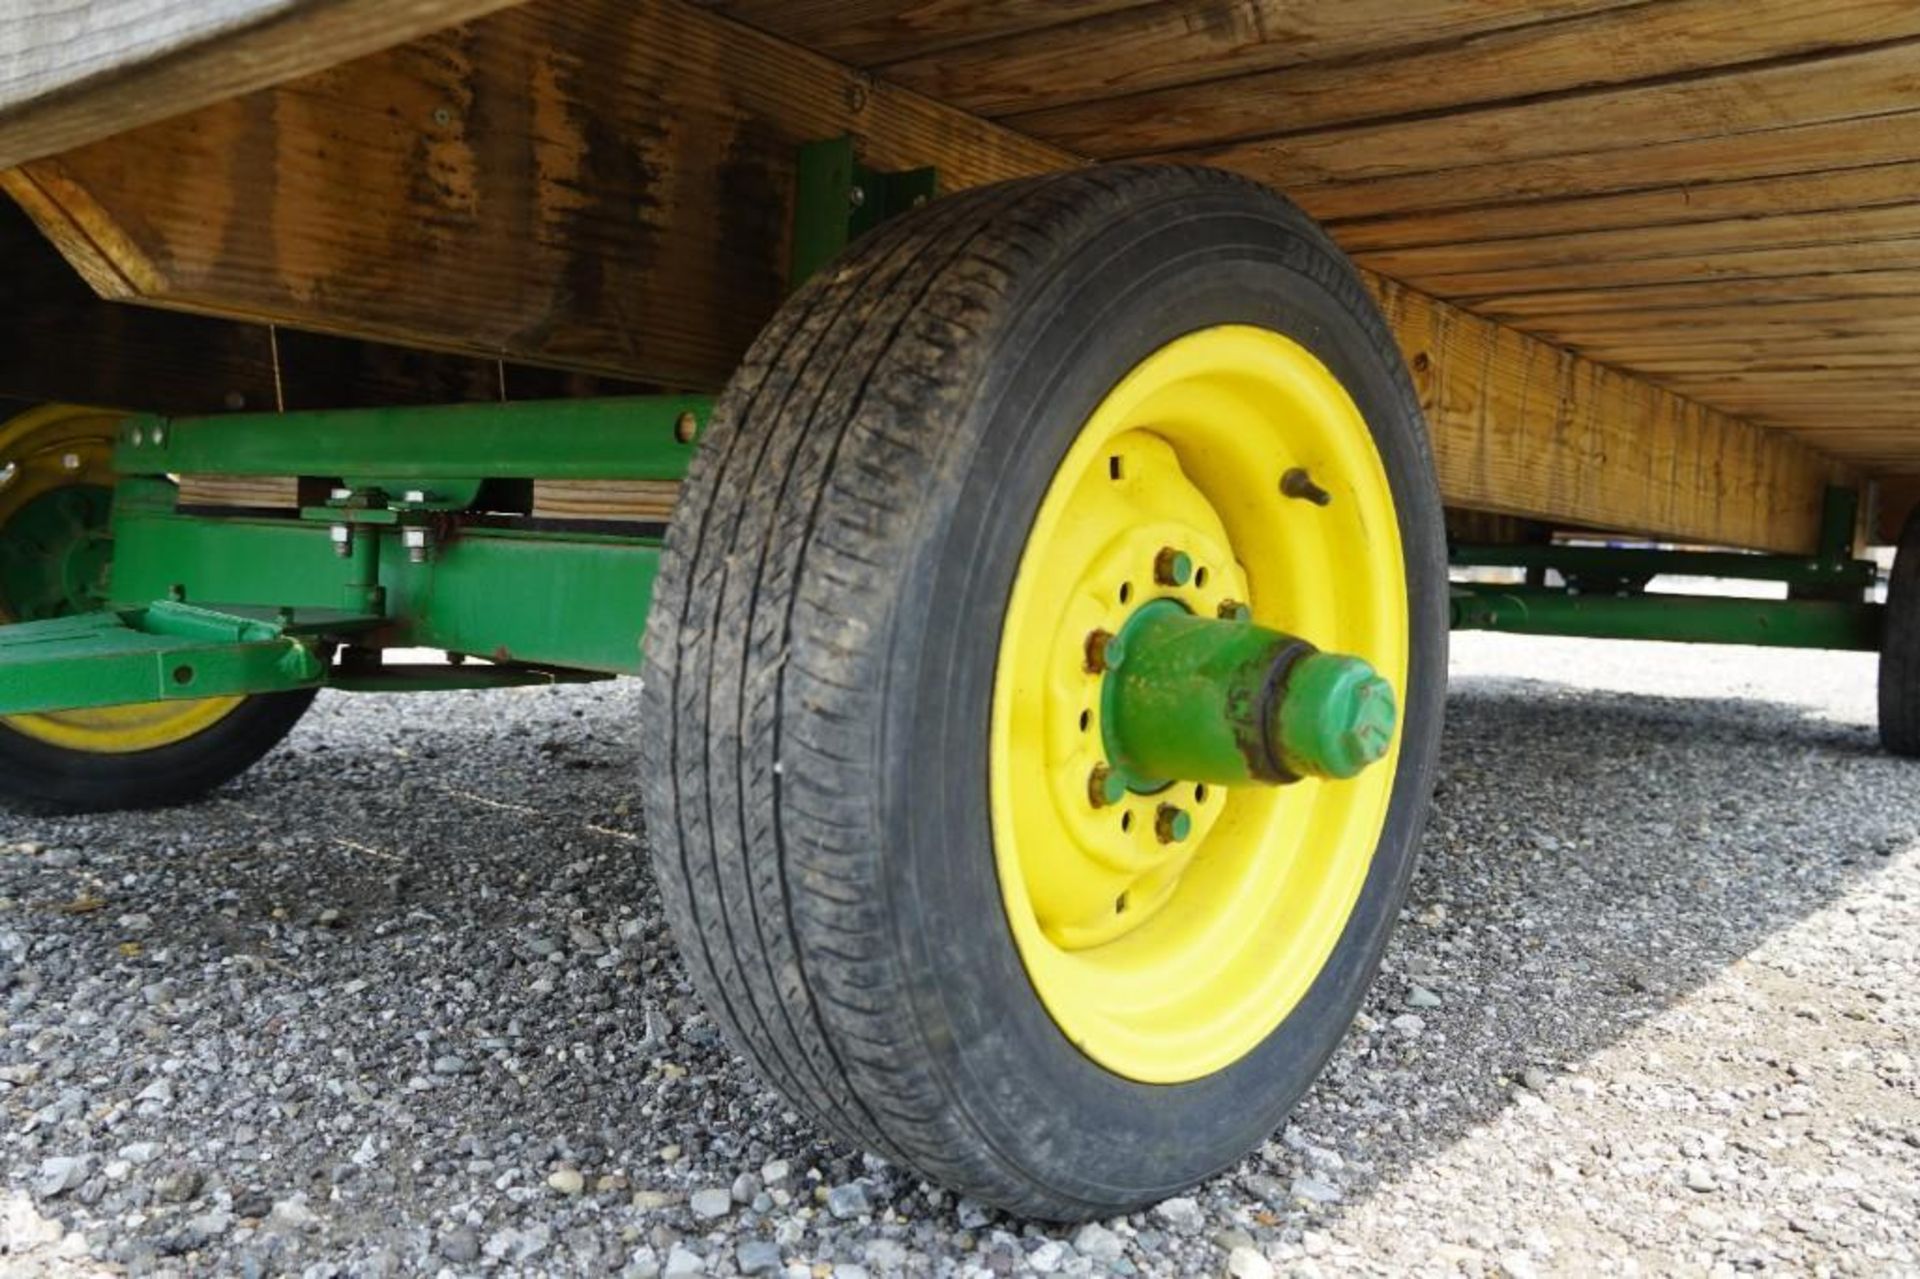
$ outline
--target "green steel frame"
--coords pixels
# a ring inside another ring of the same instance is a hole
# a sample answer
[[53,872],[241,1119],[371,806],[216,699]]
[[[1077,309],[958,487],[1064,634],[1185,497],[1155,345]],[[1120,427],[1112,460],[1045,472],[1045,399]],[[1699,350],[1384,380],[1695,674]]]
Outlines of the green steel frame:
[[[681,480],[712,408],[706,397],[633,397],[617,399],[187,419],[132,417],[121,427],[111,525],[113,551],[105,610],[0,628],[0,714],[82,708],[160,699],[284,691],[322,685],[358,690],[493,686],[635,673],[664,529],[654,524],[543,521],[530,517],[532,482],[546,479]],[[283,511],[183,509],[172,475],[296,476],[307,505]],[[388,668],[376,654],[395,647],[426,647],[489,660],[488,666]]]
[[[1818,549],[1806,557],[1577,544],[1456,545],[1449,551],[1453,566],[1465,568],[1503,567],[1525,571],[1525,585],[1460,582],[1452,588],[1452,622],[1454,629],[1484,629],[1543,635],[1874,651],[1881,647],[1884,607],[1866,598],[1877,579],[1877,564],[1854,557],[1859,508],[1857,491],[1837,487],[1827,490]],[[1651,580],[1665,575],[1782,582],[1787,586],[1787,600],[1766,600],[1647,592]],[[1546,582],[1549,570],[1561,577],[1558,586]]]

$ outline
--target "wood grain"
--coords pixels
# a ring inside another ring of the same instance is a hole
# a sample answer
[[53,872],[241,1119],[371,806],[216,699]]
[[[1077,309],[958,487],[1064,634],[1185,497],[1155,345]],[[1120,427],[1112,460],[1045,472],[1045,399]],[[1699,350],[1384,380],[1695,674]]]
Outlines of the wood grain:
[[[16,170],[3,181],[97,286],[115,297],[694,387],[717,386],[782,297],[794,155],[799,142],[852,130],[868,163],[886,169],[936,164],[947,189],[1080,163],[1077,156],[895,88],[676,0],[538,0],[468,26]],[[1731,544],[1800,551],[1811,545],[1820,489],[1839,469],[1812,449],[1406,288],[1378,284],[1428,403],[1444,494],[1456,505]],[[543,510],[632,511],[638,495],[546,493]],[[1517,12],[1494,2],[1450,11]]]
[[1369,280],[1411,367],[1432,434],[1442,493],[1452,505],[1635,532],[1788,551],[1806,551],[1816,539],[1822,488],[1845,473],[1785,433],[1769,432],[1377,276]]
[[[1295,135],[1363,122],[1384,121],[1546,95],[1564,96],[1669,77],[1739,74],[1740,69],[1920,35],[1920,7],[1907,0],[1832,0],[1816,5],[1800,0],[1667,0],[1470,34],[1463,40],[1428,43],[1409,38],[1365,57],[1345,57],[1316,44],[1314,62],[1275,71],[1193,82],[1191,66],[1175,87],[1006,115],[1005,124],[1097,158],[1147,155],[1278,133]],[[951,59],[943,59],[943,83],[962,76]],[[1365,6],[1328,6],[1343,16]],[[915,86],[942,97],[940,83]],[[1025,100],[1045,101],[1044,91]],[[968,96],[949,98],[967,106]]]
[[[1341,0],[1337,3],[1301,3],[1297,0],[1170,0],[1139,5],[1034,32],[992,36],[929,56],[903,57],[894,50],[880,49],[863,63],[890,80],[988,117],[1031,114],[1071,103],[1108,100],[1199,80],[1221,83],[1251,79],[1258,73],[1346,60],[1400,47],[1449,44],[1492,31],[1627,6],[1633,0]],[[1098,129],[1083,129],[1080,145]],[[1097,145],[1085,146],[1090,153],[1107,153]],[[792,33],[776,19],[772,29]]]
[[491,12],[515,0],[90,0],[82,5],[34,0],[0,9],[0,167],[61,151],[352,59]]
[[181,507],[215,507],[261,509],[291,509],[300,506],[298,477],[229,476],[204,474],[180,477],[176,501]]
[[670,519],[679,496],[680,484],[667,481],[620,480],[536,480],[533,485],[532,515],[537,518],[633,522],[664,522]]

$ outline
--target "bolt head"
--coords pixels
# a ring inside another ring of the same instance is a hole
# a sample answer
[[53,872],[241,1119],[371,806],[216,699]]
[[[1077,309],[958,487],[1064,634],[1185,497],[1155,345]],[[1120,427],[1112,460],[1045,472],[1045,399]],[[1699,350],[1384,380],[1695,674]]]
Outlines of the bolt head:
[[1154,569],[1155,581],[1162,586],[1177,587],[1186,585],[1192,579],[1194,568],[1191,557],[1174,547],[1164,547],[1157,553]]
[[1089,777],[1089,798],[1094,807],[1099,808],[1117,804],[1125,798],[1127,787],[1122,777],[1103,764],[1094,766]]
[[1155,826],[1156,839],[1163,844],[1182,843],[1192,834],[1192,817],[1183,809],[1175,805],[1163,803],[1157,808]]

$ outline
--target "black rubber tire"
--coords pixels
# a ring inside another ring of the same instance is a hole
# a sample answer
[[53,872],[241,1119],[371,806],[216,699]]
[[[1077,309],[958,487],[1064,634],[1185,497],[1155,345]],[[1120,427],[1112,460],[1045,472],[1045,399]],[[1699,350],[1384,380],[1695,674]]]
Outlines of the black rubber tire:
[[[1389,330],[1348,262],[1305,215],[1263,187],[1211,170],[1127,165],[971,190],[887,224],[797,293],[757,341],[721,401],[671,527],[646,637],[645,807],[654,868],[687,964],[712,1013],[777,1091],[836,1135],[965,1193],[1023,1214],[1061,1220],[1101,1216],[1158,1200],[1231,1164],[1275,1129],[1342,1037],[1371,979],[1404,896],[1426,810],[1443,709],[1447,634],[1445,539],[1422,415]],[[1105,1071],[1061,1036],[1025,977],[1000,900],[986,803],[990,697],[1000,623],[1025,535],[1055,469],[1093,406],[1143,356],[1185,332],[1229,321],[1265,325],[1304,342],[1344,381],[1374,432],[1399,504],[1414,641],[1400,766],[1385,833],[1350,924],[1306,999],[1258,1049],[1215,1075],[1181,1086],[1146,1086]]]
[[1895,756],[1920,757],[1920,508],[1915,509],[1903,526],[1888,582],[1878,682],[1878,713],[1880,737],[1884,748]]
[[150,750],[115,754],[88,753],[55,746],[11,729],[0,719],[0,801],[13,808],[45,812],[100,812],[168,807],[192,801],[244,771],[285,738],[313,702],[315,690],[250,697],[230,713],[190,739]]

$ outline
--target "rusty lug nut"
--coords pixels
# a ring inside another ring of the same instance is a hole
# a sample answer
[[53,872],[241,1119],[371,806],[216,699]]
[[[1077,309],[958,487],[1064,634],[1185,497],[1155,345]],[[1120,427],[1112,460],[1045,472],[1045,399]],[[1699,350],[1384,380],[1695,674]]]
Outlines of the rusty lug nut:
[[1231,599],[1220,601],[1215,613],[1221,620],[1240,621],[1246,621],[1250,619],[1250,607],[1244,603]]
[[1194,567],[1190,556],[1174,547],[1164,547],[1157,553],[1154,568],[1154,579],[1159,585],[1171,587],[1185,586],[1192,579]]
[[1155,825],[1156,838],[1163,844],[1183,842],[1191,834],[1192,818],[1182,809],[1172,804],[1161,804],[1157,809]]
[[1317,506],[1328,506],[1332,500],[1331,494],[1317,484],[1306,469],[1295,467],[1285,472],[1280,481],[1280,492],[1288,498],[1308,501]]
[[1119,803],[1125,797],[1126,787],[1124,780],[1107,766],[1095,765],[1090,774],[1088,788],[1090,801],[1096,809]]
[[1103,629],[1096,629],[1088,635],[1085,646],[1085,670],[1091,674],[1100,674],[1119,665],[1123,656],[1123,647],[1117,636]]

